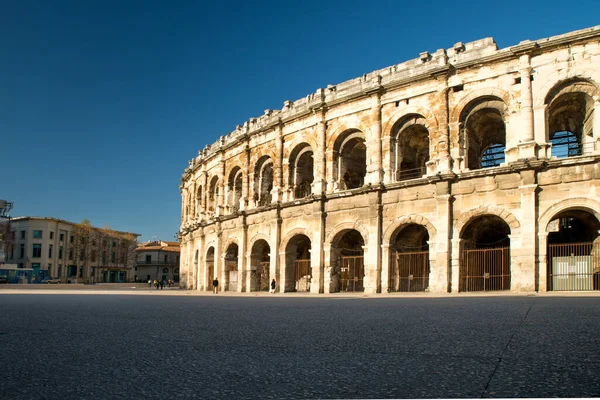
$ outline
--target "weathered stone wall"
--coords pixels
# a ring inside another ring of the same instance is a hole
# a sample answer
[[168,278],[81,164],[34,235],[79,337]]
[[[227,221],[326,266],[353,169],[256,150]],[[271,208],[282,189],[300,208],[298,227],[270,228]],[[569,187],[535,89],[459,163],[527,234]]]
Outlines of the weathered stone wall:
[[[264,116],[253,118],[199,153],[182,175],[181,280],[185,287],[207,291],[213,278],[208,275],[206,259],[209,249],[214,249],[215,274],[225,285],[229,278],[226,255],[231,245],[237,245],[237,291],[250,291],[255,273],[253,246],[263,240],[269,245],[269,279],[276,279],[278,291],[290,290],[293,258],[294,240],[302,234],[310,239],[310,292],[319,293],[339,290],[341,245],[347,232],[358,232],[363,241],[364,273],[361,290],[369,293],[388,292],[394,266],[394,240],[410,225],[414,232],[427,232],[429,276],[427,290],[434,292],[459,291],[466,236],[476,222],[485,217],[506,227],[510,244],[510,291],[547,290],[546,249],[549,223],[565,210],[576,209],[600,216],[600,166],[600,26],[498,50],[492,38],[453,46],[415,59],[322,89],[294,102],[286,101],[282,110],[265,110]],[[579,153],[565,158],[553,153],[550,117],[578,138]],[[242,172],[241,204],[235,204],[230,183],[237,172]],[[399,128],[412,124],[427,132],[427,143],[420,142]],[[422,147],[428,151],[416,172],[407,167]],[[269,203],[260,202],[257,191],[269,187]],[[261,166],[272,163],[272,177],[263,178]],[[501,147],[499,154],[486,153],[492,145]],[[496,157],[492,165],[484,165],[485,157]],[[298,162],[301,151],[312,153]],[[303,187],[293,183],[308,177]],[[209,194],[214,185],[216,196]]]

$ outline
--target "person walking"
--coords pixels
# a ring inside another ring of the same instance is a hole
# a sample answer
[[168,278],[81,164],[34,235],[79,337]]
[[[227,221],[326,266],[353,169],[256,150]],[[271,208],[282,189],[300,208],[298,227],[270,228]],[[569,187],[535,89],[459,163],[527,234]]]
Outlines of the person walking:
[[218,277],[215,277],[212,283],[213,285],[213,292],[214,294],[218,294],[218,286],[219,282],[217,278]]
[[276,283],[275,279],[272,279],[270,286],[271,288],[270,292],[274,294],[275,292],[276,287]]
[[147,284],[148,282],[148,287],[151,288],[152,286],[152,280],[150,279],[149,278]]

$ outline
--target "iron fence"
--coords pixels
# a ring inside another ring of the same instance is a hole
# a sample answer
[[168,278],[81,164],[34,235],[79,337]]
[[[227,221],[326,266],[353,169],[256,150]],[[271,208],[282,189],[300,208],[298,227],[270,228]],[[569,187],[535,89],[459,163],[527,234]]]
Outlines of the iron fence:
[[406,292],[425,291],[429,285],[429,274],[430,270],[429,259],[429,251],[422,251],[418,252],[393,252],[390,270],[388,288],[388,292]]
[[547,285],[549,291],[588,291],[600,289],[600,244],[588,243],[571,243],[567,244],[552,244],[548,245],[547,259],[548,271],[548,280]]
[[511,279],[510,268],[510,247],[500,247],[498,248],[472,249],[466,249],[462,251],[460,271],[460,276],[459,291],[465,292],[482,291],[493,291],[510,290]]
[[363,281],[364,279],[364,256],[341,256],[341,265],[340,270],[341,274],[340,281],[340,291],[355,292],[364,291]]

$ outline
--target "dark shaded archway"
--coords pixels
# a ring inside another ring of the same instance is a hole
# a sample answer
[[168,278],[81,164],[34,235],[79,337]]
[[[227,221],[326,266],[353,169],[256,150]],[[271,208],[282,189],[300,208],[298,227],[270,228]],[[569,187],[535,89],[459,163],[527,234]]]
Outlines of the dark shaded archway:
[[411,224],[400,227],[392,236],[390,246],[390,268],[388,288],[389,292],[401,292],[424,291],[429,287],[429,275],[430,271],[429,258],[429,234],[427,230],[424,226],[415,224]]
[[564,211],[555,216],[548,226],[548,247],[547,251],[548,269],[548,279],[547,286],[549,291],[583,291],[600,289],[600,222],[593,214],[584,210],[573,209]]
[[460,276],[459,292],[510,290],[511,280],[510,257],[510,227],[503,219],[495,215],[484,215],[472,219],[463,229],[461,236]]
[[270,277],[270,246],[265,240],[259,239],[252,246],[250,265],[250,291],[269,291]]
[[285,250],[286,255],[284,291],[289,292],[293,291],[304,292],[309,292],[311,287],[312,280],[311,257],[311,242],[309,238],[301,233],[291,238],[288,243]]

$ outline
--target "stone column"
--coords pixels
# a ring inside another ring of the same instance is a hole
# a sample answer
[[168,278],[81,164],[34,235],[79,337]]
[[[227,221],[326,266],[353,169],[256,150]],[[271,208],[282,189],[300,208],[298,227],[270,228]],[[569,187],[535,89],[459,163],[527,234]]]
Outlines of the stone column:
[[381,105],[379,93],[377,93],[371,96],[373,104],[370,113],[370,137],[367,137],[367,176],[365,181],[374,185],[377,185],[381,183],[383,179],[382,160],[381,125]]
[[[535,291],[536,285],[536,272],[535,267],[536,263],[537,233],[537,194],[538,184],[529,183],[519,187],[521,202],[522,217],[520,223],[520,240],[515,241],[511,239],[511,259],[516,261],[515,264],[520,266],[520,271],[513,271],[511,262],[511,290],[520,291],[531,292]],[[516,255],[513,255],[513,247],[515,250]],[[511,231],[511,238],[514,234]],[[529,181],[524,179],[524,183]],[[512,280],[513,275],[516,279]]]
[[252,196],[251,186],[251,181],[250,176],[251,178],[253,172],[250,165],[251,163],[251,152],[249,146],[247,145],[245,150],[246,156],[246,164],[245,173],[243,173],[242,193],[242,197],[240,207],[241,211],[245,210],[249,208],[249,204],[251,204],[249,200]]
[[220,216],[224,214],[225,198],[225,179],[226,181],[225,172],[225,161],[222,159],[220,162],[219,192],[219,196],[215,200],[216,205],[215,206],[216,216]]
[[518,141],[519,153],[519,159],[526,159],[537,158],[536,143],[534,139],[534,123],[531,78],[531,73],[532,69],[530,63],[530,56],[527,54],[520,56],[520,70],[519,70],[521,82],[520,105],[520,129],[514,129],[519,135]]
[[381,293],[388,293],[389,291],[390,257],[390,243],[382,243],[381,246],[382,255],[381,262]]
[[323,285],[323,293],[328,294],[331,292],[331,267],[332,269],[331,262],[331,256],[332,248],[331,243],[323,243],[324,260]]
[[548,233],[545,231],[547,227],[540,227],[540,231],[538,233],[538,248],[536,262],[536,268],[538,276],[538,292],[548,292],[548,275],[547,252],[547,245]]
[[[281,257],[274,257],[270,257],[271,262],[269,278],[275,277],[277,285],[280,285],[278,290],[276,286],[276,291],[279,290],[282,294],[285,290],[285,256]],[[274,247],[270,250],[271,254],[281,254],[281,252],[285,253],[285,249],[281,249],[281,226],[282,220],[279,214],[275,224],[275,240]],[[278,209],[278,214],[280,212]]]
[[437,170],[438,172],[447,173],[451,171],[451,164],[449,148],[450,138],[448,108],[449,110],[448,99],[447,79],[444,76],[444,89],[439,94],[439,105],[437,113],[439,122],[437,130],[437,151],[438,161]]
[[205,237],[203,233],[199,237],[199,242],[198,249],[199,253],[196,277],[197,277],[196,288],[198,291],[205,290],[206,285],[205,280],[205,264],[204,243]]
[[550,140],[546,116],[547,109],[547,105],[544,104],[537,106],[533,109],[534,127],[534,139],[539,147],[538,158],[551,158],[551,145],[548,140]]
[[453,173],[459,173],[467,168],[466,161],[467,161],[465,156],[467,143],[467,138],[461,138],[461,123],[459,122],[448,123],[448,129],[450,140],[450,154],[453,159],[452,168]]
[[593,99],[594,100],[594,104],[593,127],[593,132],[594,146],[593,150],[595,154],[600,153],[600,97],[595,95]]
[[[437,293],[447,293],[450,285],[449,278],[455,274],[449,273],[451,267],[450,250],[450,234],[452,227],[452,206],[453,196],[449,194],[449,184],[446,182],[442,182],[436,185],[437,192],[436,201],[437,216],[435,225],[437,233],[435,239],[430,237],[429,249],[430,255],[430,269],[429,284],[430,292]],[[455,287],[454,281],[451,287]]]
[[246,280],[249,275],[247,272],[247,266],[245,254],[249,251],[248,246],[247,227],[246,223],[244,219],[238,217],[238,220],[242,219],[242,235],[239,243],[238,252],[238,283],[237,292],[250,291],[248,286],[246,284]]
[[[451,246],[450,279],[451,283],[450,290],[453,293],[459,293],[460,271],[460,252],[462,249],[462,244],[463,240],[457,237],[456,237],[451,240]],[[455,236],[458,236],[459,232],[456,232]]]
[[275,160],[273,160],[273,188],[271,192],[272,196],[272,203],[276,203],[280,201],[282,196],[283,190],[283,143],[282,122],[276,127],[276,142],[275,144],[276,148],[275,152],[276,156]]
[[328,180],[327,185],[327,192],[333,192],[339,188],[339,179],[340,181],[339,172],[339,168],[337,169],[337,173],[334,173],[335,170],[334,163],[337,162],[336,158],[337,152],[332,149],[328,149],[325,154],[326,158],[326,175]]
[[313,157],[314,165],[314,180],[312,186],[312,190],[313,194],[321,194],[326,191],[327,186],[326,181],[326,132],[325,109],[322,108],[314,111],[316,125],[317,141],[318,145],[316,149],[313,149],[314,159]]
[[310,239],[311,241],[311,289],[311,293],[323,293],[323,279],[324,275],[323,252],[323,244],[325,239],[326,221],[326,217],[324,213],[321,209],[321,202],[313,203],[314,210],[313,219],[318,225],[317,229],[315,229],[314,234]]

